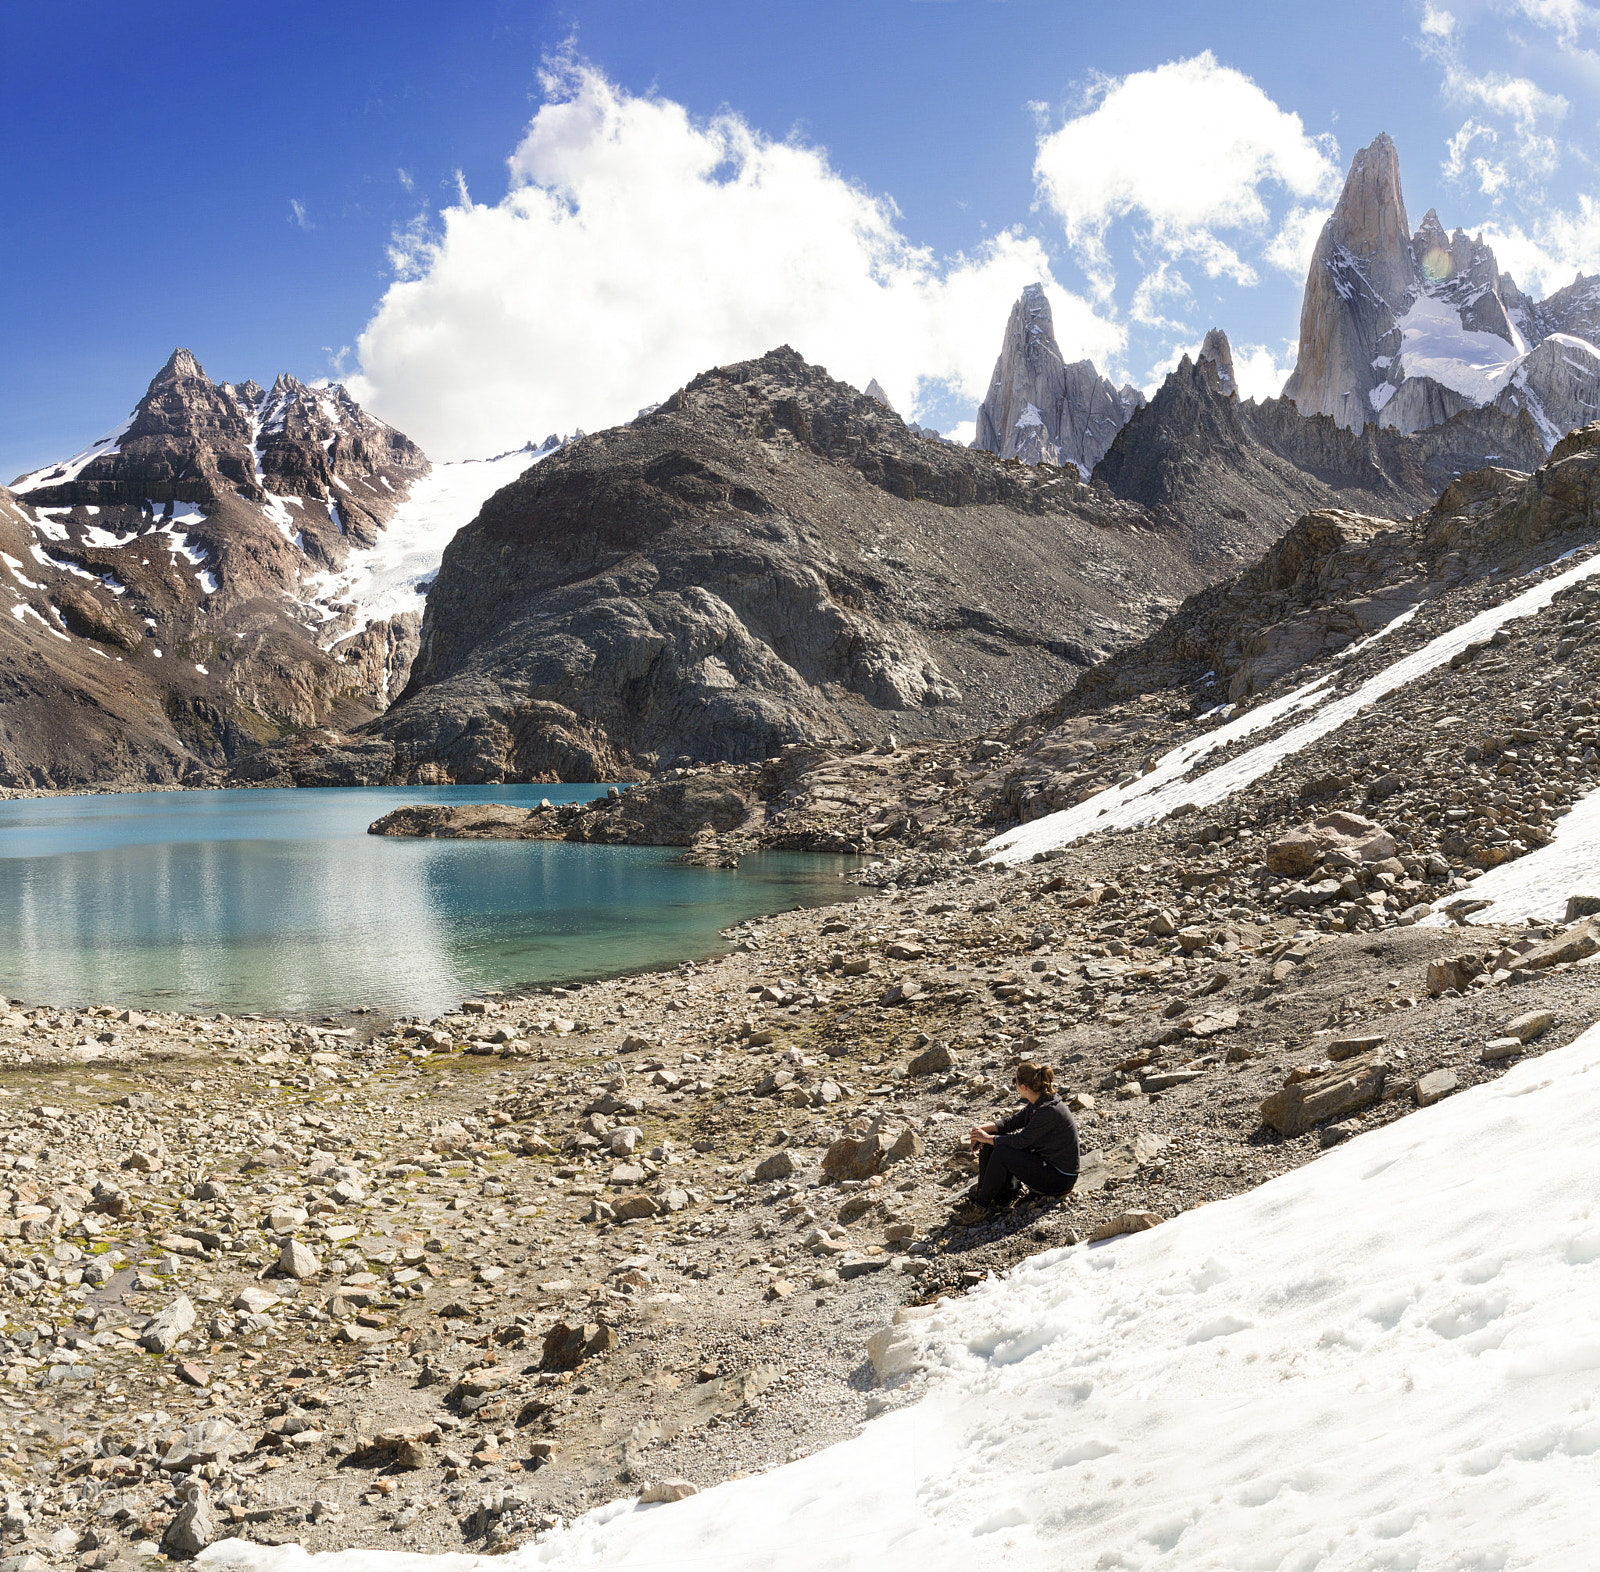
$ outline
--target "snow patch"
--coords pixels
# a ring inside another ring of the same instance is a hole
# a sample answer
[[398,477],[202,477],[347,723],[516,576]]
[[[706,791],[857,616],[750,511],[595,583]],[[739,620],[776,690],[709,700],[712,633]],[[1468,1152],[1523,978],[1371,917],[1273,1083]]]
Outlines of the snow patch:
[[526,449],[489,460],[437,465],[427,476],[414,480],[372,549],[353,553],[342,569],[309,575],[304,582],[304,592],[325,608],[327,621],[352,608],[356,627],[421,608],[423,595],[438,572],[444,548],[460,528],[474,518],[486,500],[555,448],[530,453]]
[[119,442],[135,419],[136,410],[120,425],[86,449],[70,459],[44,467],[21,477],[9,488],[20,495],[42,487],[69,483],[77,479],[82,470],[96,458],[120,453]]
[[[1467,645],[1486,638],[1507,622],[1542,610],[1560,590],[1600,572],[1600,556],[1595,556],[1543,581],[1437,637],[1373,675],[1352,692],[1337,694],[1329,685],[1335,673],[1326,673],[1283,696],[1163,755],[1153,770],[1128,785],[1109,788],[1077,805],[1023,825],[990,841],[985,848],[992,860],[1011,864],[1068,845],[1094,832],[1125,829],[1160,821],[1185,802],[1199,809],[1216,804],[1272,769],[1276,764],[1341,726],[1361,709],[1444,664]],[[1247,750],[1228,763],[1192,779],[1188,772],[1206,755],[1239,740],[1288,715],[1309,707],[1316,713],[1276,739]],[[1412,608],[1344,654],[1346,658],[1409,621],[1417,609]]]

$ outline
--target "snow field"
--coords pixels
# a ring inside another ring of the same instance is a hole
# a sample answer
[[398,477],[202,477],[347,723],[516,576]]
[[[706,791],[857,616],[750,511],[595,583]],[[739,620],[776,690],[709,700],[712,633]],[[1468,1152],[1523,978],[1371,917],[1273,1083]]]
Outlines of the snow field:
[[[1412,1116],[1359,1137],[1251,1193],[1192,1211],[1146,1233],[1043,1254],[902,1329],[933,1380],[923,1399],[873,1420],[859,1437],[788,1466],[661,1507],[620,1500],[493,1564],[504,1572],[600,1568],[803,1569],[1089,1568],[1299,1572],[1342,1569],[1592,1569],[1593,1504],[1600,1489],[1600,1204],[1591,1181],[1600,1152],[1600,1026],[1570,1044]],[[489,1560],[362,1551],[320,1556],[227,1540],[201,1555],[212,1572],[488,1572]]]
[[[1091,833],[1130,828],[1159,821],[1183,803],[1209,808],[1270,771],[1281,761],[1337,729],[1363,708],[1443,665],[1467,645],[1487,638],[1506,623],[1544,609],[1559,591],[1600,571],[1600,554],[1550,576],[1498,606],[1491,607],[1390,664],[1347,693],[1334,694],[1331,672],[1160,757],[1155,769],[1125,787],[1111,787],[1077,805],[1020,826],[990,841],[985,848],[993,862],[1022,863],[1037,853],[1065,847]],[[1207,755],[1302,709],[1315,709],[1307,719],[1278,738],[1245,751],[1226,764],[1191,778],[1190,769]],[[1364,643],[1371,644],[1416,615],[1413,607]]]
[[514,480],[543,455],[518,452],[487,461],[441,464],[413,483],[371,550],[353,553],[342,570],[308,576],[304,583],[305,596],[330,607],[354,603],[356,627],[411,611],[420,611],[425,590],[438,570],[445,547],[461,527],[473,519],[489,496]]

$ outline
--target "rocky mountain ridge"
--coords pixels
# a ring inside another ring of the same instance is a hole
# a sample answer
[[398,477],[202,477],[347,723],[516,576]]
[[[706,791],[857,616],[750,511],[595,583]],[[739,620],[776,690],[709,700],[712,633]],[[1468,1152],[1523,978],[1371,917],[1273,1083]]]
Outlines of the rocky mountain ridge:
[[1117,390],[1087,358],[1067,365],[1055,337],[1052,312],[1042,284],[1030,283],[1012,308],[988,392],[978,411],[974,447],[1031,464],[1076,465],[1085,480],[1136,409],[1146,403],[1143,392],[1129,385]]
[[[702,375],[647,416],[569,447],[494,496],[445,551],[406,691],[381,721],[355,737],[320,733],[238,763],[237,778],[302,784],[627,779],[682,762],[755,760],[798,741],[840,744],[980,734],[1044,706],[1093,655],[1166,616],[1162,587],[1206,583],[1256,554],[1309,507],[1354,506],[1403,518],[1431,501],[1479,431],[1429,439],[1382,433],[1367,440],[1281,407],[1240,406],[1226,336],[1215,332],[1198,366],[1186,363],[1120,433],[1090,486],[1073,466],[1031,465],[918,437],[878,397],[859,394],[787,350]],[[1531,463],[1538,439],[1505,416],[1475,417]]]
[[1339,426],[1356,431],[1371,423],[1404,432],[1418,432],[1464,410],[1491,405],[1509,414],[1529,413],[1548,449],[1566,432],[1595,418],[1600,400],[1600,283],[1582,277],[1544,302],[1531,301],[1504,272],[1482,238],[1447,232],[1432,208],[1413,233],[1408,226],[1397,150],[1391,138],[1382,134],[1354,157],[1339,201],[1319,236],[1305,287],[1296,367],[1283,391],[1304,415],[1329,415]]
[[0,578],[11,616],[0,620],[0,782],[18,787],[204,780],[241,754],[311,726],[355,725],[374,716],[405,681],[420,619],[418,611],[357,627],[322,597],[318,581],[373,552],[409,491],[431,468],[416,444],[361,409],[342,387],[314,388],[283,375],[269,388],[212,382],[189,351],[178,348],[161,368],[126,423],[72,459],[23,476],[0,494]]

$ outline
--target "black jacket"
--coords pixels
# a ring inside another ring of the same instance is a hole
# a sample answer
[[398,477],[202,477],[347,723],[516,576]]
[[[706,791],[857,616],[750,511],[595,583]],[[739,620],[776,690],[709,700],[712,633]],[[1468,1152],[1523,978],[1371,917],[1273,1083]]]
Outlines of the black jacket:
[[1030,1104],[1026,1102],[1015,1112],[996,1124],[995,1144],[1028,1151],[1065,1174],[1078,1176],[1080,1160],[1078,1132],[1073,1116],[1056,1093]]

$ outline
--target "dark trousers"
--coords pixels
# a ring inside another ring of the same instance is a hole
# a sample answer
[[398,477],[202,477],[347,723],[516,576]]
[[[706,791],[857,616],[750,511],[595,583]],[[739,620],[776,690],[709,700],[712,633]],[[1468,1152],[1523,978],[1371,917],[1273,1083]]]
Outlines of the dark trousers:
[[984,1144],[979,1147],[979,1172],[975,1197],[980,1203],[991,1204],[1011,1196],[1020,1182],[1035,1192],[1055,1196],[1069,1193],[1076,1181],[1076,1175],[1066,1175],[1048,1164],[1031,1152],[1013,1147]]

